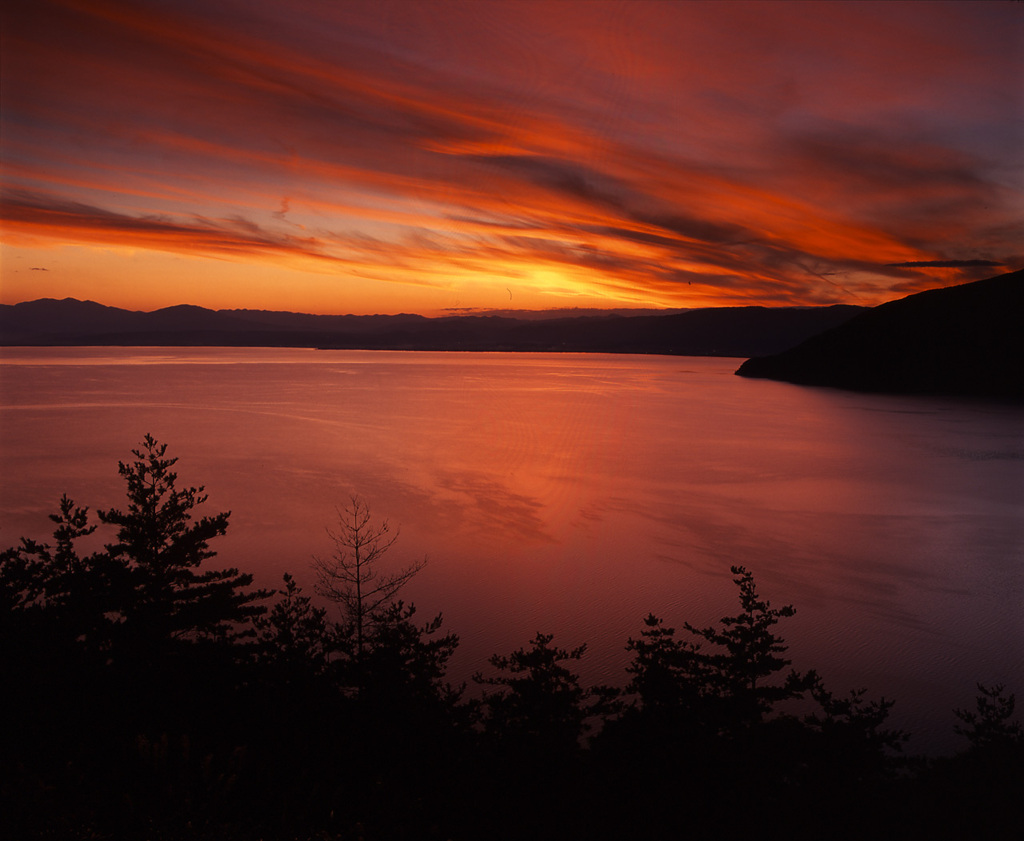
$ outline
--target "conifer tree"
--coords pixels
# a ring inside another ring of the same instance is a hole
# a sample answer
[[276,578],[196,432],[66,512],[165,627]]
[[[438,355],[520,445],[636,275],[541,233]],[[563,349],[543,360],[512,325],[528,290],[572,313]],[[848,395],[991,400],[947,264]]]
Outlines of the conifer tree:
[[407,719],[431,718],[435,721],[453,716],[464,687],[454,687],[446,681],[448,664],[459,644],[459,636],[452,632],[442,632],[443,616],[439,614],[421,626],[415,622],[416,607],[399,600],[391,604],[375,618],[374,635],[359,664],[363,687],[363,699],[383,712]]
[[65,494],[60,500],[58,512],[48,516],[54,524],[53,544],[22,537],[19,546],[6,550],[0,558],[0,605],[7,622],[18,623],[45,621],[48,642],[64,646],[68,651],[99,653],[107,650],[111,628],[118,622],[117,605],[112,596],[112,576],[116,574],[116,568],[104,552],[82,557],[75,542],[94,533],[97,525],[89,523],[88,509],[79,507]]
[[808,743],[812,750],[810,766],[819,777],[819,782],[828,781],[835,785],[847,785],[878,778],[898,768],[897,756],[902,750],[909,734],[885,726],[894,702],[883,698],[876,701],[866,699],[866,689],[851,690],[845,697],[837,695],[827,689],[816,673],[812,672],[807,676],[811,684],[810,695],[819,708],[803,718],[810,737]]
[[277,679],[287,684],[303,681],[320,676],[326,672],[332,632],[324,608],[314,606],[310,597],[304,595],[291,574],[283,573],[284,590],[279,591],[279,597],[267,613],[254,619],[254,624],[257,634],[257,651],[259,660],[263,666],[273,670]]
[[1024,747],[1024,729],[1020,723],[1013,720],[1015,705],[1015,694],[1005,692],[1005,685],[999,684],[991,687],[977,683],[978,694],[975,699],[976,710],[955,709],[954,714],[960,723],[954,726],[954,732],[966,738],[974,751],[985,751],[995,748]]
[[135,647],[146,646],[152,653],[175,642],[205,640],[234,641],[253,634],[249,621],[266,610],[259,602],[269,594],[262,590],[248,590],[254,577],[233,568],[220,570],[202,568],[202,564],[217,554],[209,548],[209,540],[225,534],[230,512],[195,518],[194,511],[207,500],[203,487],[177,488],[177,475],[172,469],[178,459],[165,457],[167,447],[147,433],[140,448],[132,450],[135,460],[129,463],[119,462],[119,473],[126,480],[128,505],[126,510],[112,509],[98,512],[101,522],[117,527],[117,542],[107,545],[107,552],[123,569],[121,594],[126,637]]
[[678,638],[674,628],[666,626],[661,618],[650,613],[644,620],[645,627],[639,638],[629,638],[626,649],[635,655],[626,670],[632,677],[626,691],[635,695],[646,715],[661,717],[692,713],[699,697],[703,693],[707,669],[700,651],[700,645]]
[[571,664],[581,659],[588,647],[584,644],[570,650],[551,645],[554,635],[537,632],[527,648],[521,648],[508,655],[494,655],[488,661],[499,673],[491,676],[475,675],[474,680],[483,686],[496,688],[483,694],[486,730],[500,742],[520,748],[539,749],[554,756],[561,752],[578,748],[580,739],[591,728],[588,719],[607,715],[614,707],[614,693],[604,687],[584,688]]
[[780,620],[795,615],[792,604],[772,609],[770,602],[759,597],[752,573],[742,566],[731,566],[734,582],[739,587],[741,611],[738,615],[722,617],[720,627],[697,628],[688,623],[683,626],[691,633],[717,647],[717,651],[702,652],[700,656],[705,667],[703,671],[709,692],[719,697],[722,702],[723,725],[728,729],[738,726],[742,728],[761,722],[777,703],[800,696],[810,688],[812,677],[791,670],[781,682],[775,677],[792,662],[784,657],[787,648],[784,640],[773,629]]

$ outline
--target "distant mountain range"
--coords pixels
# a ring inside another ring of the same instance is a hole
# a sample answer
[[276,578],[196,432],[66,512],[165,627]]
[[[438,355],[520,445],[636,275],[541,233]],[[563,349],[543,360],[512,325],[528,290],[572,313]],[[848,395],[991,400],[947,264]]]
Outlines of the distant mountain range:
[[927,291],[871,308],[844,305],[799,308],[729,307],[655,313],[648,311],[575,314],[552,317],[537,313],[450,316],[434,318],[412,315],[331,316],[256,310],[211,310],[185,304],[149,312],[131,311],[73,299],[44,299],[0,307],[0,346],[192,346],[309,347],[343,349],[476,351],[592,352],[747,357],[737,375],[874,392],[959,394],[1024,400],[1024,270],[958,286]]
[[767,378],[801,384],[877,392],[955,394],[1024,400],[1024,270],[958,286],[922,292],[872,308],[782,353],[748,360],[736,372],[741,376]]
[[506,315],[465,315],[431,318],[415,315],[333,316],[251,310],[212,310],[186,305],[145,312],[131,311],[73,299],[44,299],[12,305],[0,305],[0,345],[65,346],[231,346],[454,351],[542,351],[636,353],[747,357],[779,353],[858,314],[864,308],[844,305],[803,308],[736,307],[674,311],[664,314],[597,314],[539,319],[532,313],[517,318]]

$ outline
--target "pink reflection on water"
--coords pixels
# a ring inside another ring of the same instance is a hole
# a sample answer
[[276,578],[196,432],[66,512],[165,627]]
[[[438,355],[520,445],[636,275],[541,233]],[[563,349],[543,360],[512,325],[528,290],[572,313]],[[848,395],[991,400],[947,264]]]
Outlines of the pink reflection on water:
[[50,531],[46,518],[63,492],[94,509],[120,504],[124,493],[115,468],[146,431],[169,443],[183,484],[206,484],[212,509],[232,511],[229,534],[220,541],[218,563],[254,571],[261,586],[273,586],[286,570],[311,587],[310,558],[329,550],[325,528],[352,491],[403,530],[393,555],[396,566],[427,554],[430,563],[405,592],[427,616],[443,610],[447,626],[462,635],[454,676],[466,678],[493,653],[511,651],[540,631],[553,632],[560,646],[590,645],[582,664],[587,680],[623,683],[626,640],[652,610],[672,625],[705,624],[736,610],[729,564],[746,564],[773,605],[795,604],[798,614],[783,627],[796,667],[816,667],[838,691],[861,686],[897,698],[913,730],[951,738],[951,708],[970,702],[976,680],[1024,688],[1024,567],[1024,413],[1017,409],[939,400],[865,396],[736,378],[736,360],[527,354],[422,354],[247,350],[3,350],[0,426],[0,535],[5,545]]

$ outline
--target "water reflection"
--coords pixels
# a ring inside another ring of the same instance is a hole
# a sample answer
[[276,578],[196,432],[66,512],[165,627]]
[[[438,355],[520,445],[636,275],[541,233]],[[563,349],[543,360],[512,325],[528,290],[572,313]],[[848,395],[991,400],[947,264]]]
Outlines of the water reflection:
[[298,350],[12,349],[3,351],[0,422],[0,539],[48,534],[47,516],[63,491],[94,509],[121,503],[116,466],[147,431],[171,445],[184,484],[206,484],[213,508],[232,511],[231,528],[219,547],[221,563],[252,570],[269,586],[287,569],[308,585],[310,556],[323,552],[335,506],[356,491],[403,529],[395,561],[427,555],[431,563],[407,591],[425,612],[445,611],[446,623],[464,637],[457,666],[469,675],[491,653],[517,648],[539,630],[554,632],[560,645],[591,644],[583,669],[588,679],[620,681],[626,640],[651,610],[675,624],[711,622],[734,608],[729,564],[746,564],[773,603],[797,605],[786,634],[797,666],[818,668],[839,690],[860,685],[897,698],[896,723],[933,736],[951,732],[951,707],[970,702],[976,680],[1007,683],[1024,694],[1024,412],[980,403],[857,395],[733,377],[736,360],[560,355],[359,353]]

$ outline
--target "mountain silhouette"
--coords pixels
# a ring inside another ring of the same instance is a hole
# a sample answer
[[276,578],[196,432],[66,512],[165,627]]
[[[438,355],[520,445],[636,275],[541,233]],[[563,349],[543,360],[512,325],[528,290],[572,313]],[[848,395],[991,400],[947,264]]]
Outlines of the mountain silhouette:
[[807,340],[788,351],[748,360],[736,372],[739,376],[774,379],[804,385],[829,386],[868,392],[925,393],[1024,399],[1024,269],[967,284],[917,293],[867,310],[848,321]]
[[213,310],[183,305],[147,312],[124,310],[69,298],[63,300],[45,299],[0,307],[0,345],[194,346],[310,347],[344,349],[467,351],[601,352],[744,357],[782,352],[813,335],[850,319],[863,308],[843,305],[802,308],[733,307],[679,311],[653,315],[597,314],[539,319],[535,316],[463,315],[432,318],[416,315],[319,315],[251,310]]

